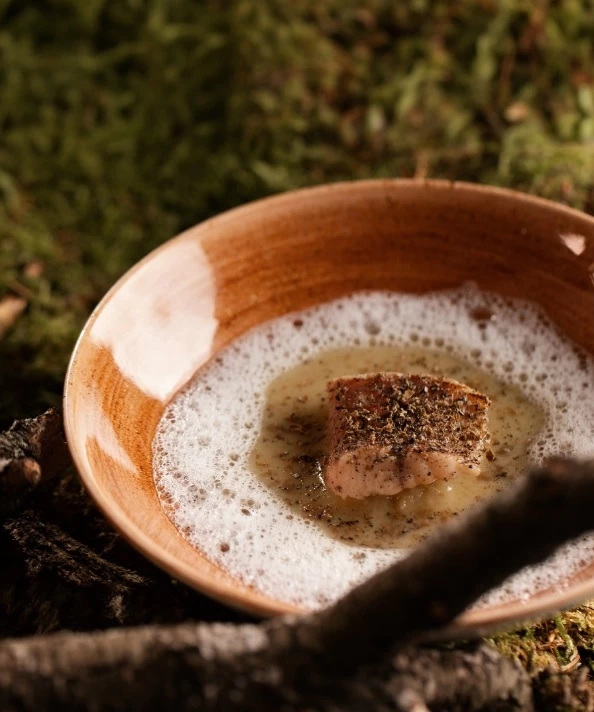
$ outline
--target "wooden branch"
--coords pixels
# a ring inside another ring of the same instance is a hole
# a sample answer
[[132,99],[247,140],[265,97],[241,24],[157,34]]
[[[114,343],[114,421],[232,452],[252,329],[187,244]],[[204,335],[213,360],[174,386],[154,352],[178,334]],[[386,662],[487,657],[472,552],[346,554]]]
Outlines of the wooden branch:
[[544,671],[537,675],[533,680],[533,701],[536,710],[551,710],[551,712],[559,712],[563,710],[574,712],[594,712],[594,687],[590,678],[588,667],[582,667],[565,674],[561,674]]
[[[478,596],[522,566],[535,563],[551,553],[556,546],[594,526],[594,464],[559,460],[533,472],[514,490],[504,494],[460,523],[447,527],[407,558],[354,590],[332,608],[302,619],[277,619],[258,626],[186,625],[175,628],[149,627],[90,635],[60,635],[0,644],[0,708],[8,710],[42,710],[60,706],[72,709],[116,710],[133,704],[146,709],[160,709],[175,705],[179,710],[319,709],[393,709],[404,710],[488,708],[530,709],[531,692],[527,674],[519,666],[480,646],[472,651],[475,658],[458,657],[466,652],[406,648],[428,631],[445,625]],[[448,686],[438,686],[449,663]],[[394,659],[392,649],[400,651]]]
[[[422,712],[430,705],[432,710],[531,709],[531,688],[529,676],[521,667],[482,644],[467,651],[437,650],[404,650],[388,661],[359,671],[356,675],[343,679],[304,676],[305,683],[297,688],[291,685],[293,676],[286,677],[287,663],[270,657],[268,637],[264,626],[186,625],[174,628],[142,628],[89,635],[60,635],[0,645],[0,704],[3,712],[28,712],[58,709],[105,712],[126,709],[225,712],[280,710],[284,711],[395,710]],[[293,663],[308,663],[294,658]]]
[[[302,619],[279,619],[257,626],[187,624],[174,628],[149,627],[83,635],[65,634],[0,643],[0,708],[6,710],[82,709],[107,710],[133,707],[156,710],[174,706],[181,710],[318,709],[394,709],[399,710],[509,708],[530,709],[532,694],[527,672],[482,644],[465,650],[410,648],[411,643],[446,625],[473,600],[519,568],[548,556],[556,546],[594,526],[594,466],[560,460],[534,472],[518,487],[457,524],[445,528],[406,559],[362,585],[330,609]],[[68,626],[80,627],[168,619],[153,615],[155,610],[170,611],[178,607],[181,619],[189,614],[184,605],[178,606],[174,589],[188,593],[182,586],[156,586],[154,579],[121,565],[117,553],[117,540],[100,518],[88,517],[93,508],[84,497],[63,491],[57,500],[66,502],[56,524],[44,520],[56,516],[50,496],[30,499],[35,508],[5,521],[1,551],[5,585],[0,582],[0,602],[10,619],[23,622],[23,632]],[[3,460],[0,475],[12,509],[43,479],[50,478],[68,461],[56,414],[46,414],[39,419],[18,423],[0,438]],[[61,529],[65,522],[68,529],[84,534],[93,548],[81,543]],[[94,521],[95,533],[72,519],[73,509],[83,522]],[[41,601],[38,615],[29,601]]]
[[561,544],[594,528],[594,462],[581,463],[566,459],[553,459],[544,467],[535,469],[515,487],[511,488],[468,516],[439,529],[436,535],[415,550],[409,557],[357,587],[334,606],[311,619],[311,647],[322,649],[334,664],[349,667],[354,664],[350,651],[357,649],[357,662],[365,661],[384,654],[395,642],[411,641],[446,625],[483,594],[523,567],[544,560]]

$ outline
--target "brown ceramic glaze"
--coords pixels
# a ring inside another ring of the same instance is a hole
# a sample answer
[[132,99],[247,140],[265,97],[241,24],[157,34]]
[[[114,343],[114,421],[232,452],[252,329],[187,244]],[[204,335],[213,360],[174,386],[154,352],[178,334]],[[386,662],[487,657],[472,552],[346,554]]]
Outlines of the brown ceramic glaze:
[[[67,377],[64,408],[67,436],[74,460],[83,480],[96,502],[122,534],[150,559],[186,583],[236,607],[266,615],[296,610],[250,589],[212,564],[180,536],[159,505],[151,473],[151,445],[155,427],[167,403],[204,363],[236,337],[262,321],[361,289],[384,289],[414,292],[452,287],[471,279],[485,289],[538,301],[575,341],[594,353],[594,219],[559,205],[508,191],[459,183],[386,180],[324,186],[266,199],[229,212],[190,229],[146,257],[115,285],[92,315],[75,348]],[[558,609],[594,595],[594,569],[592,565],[575,576],[563,592],[546,592],[529,600],[468,612],[457,621],[457,633],[484,630]]]

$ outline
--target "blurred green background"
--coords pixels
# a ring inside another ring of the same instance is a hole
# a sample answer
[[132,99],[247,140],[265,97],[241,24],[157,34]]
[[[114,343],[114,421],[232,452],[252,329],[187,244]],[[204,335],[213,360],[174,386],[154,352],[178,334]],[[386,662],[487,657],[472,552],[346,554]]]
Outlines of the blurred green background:
[[[152,248],[185,228],[217,212],[264,195],[309,184],[375,176],[447,177],[515,187],[594,211],[594,0],[407,0],[7,0],[0,0],[0,332],[0,411],[1,425],[59,402],[64,371],[74,341],[89,312],[117,277]],[[20,316],[7,314],[16,296],[26,308]]]

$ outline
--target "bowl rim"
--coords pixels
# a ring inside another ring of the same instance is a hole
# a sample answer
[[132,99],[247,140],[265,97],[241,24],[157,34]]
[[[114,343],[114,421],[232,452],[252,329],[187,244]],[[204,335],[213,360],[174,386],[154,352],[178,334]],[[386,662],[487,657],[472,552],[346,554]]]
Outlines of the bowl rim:
[[[594,217],[582,211],[557,202],[508,188],[460,181],[438,179],[386,178],[335,182],[292,190],[258,199],[230,209],[198,223],[161,244],[138,261],[119,277],[94,308],[84,325],[74,345],[66,371],[62,401],[64,427],[67,443],[74,466],[87,491],[106,519],[125,540],[152,562],[175,578],[206,595],[233,607],[259,616],[268,617],[286,613],[308,613],[302,608],[278,601],[273,611],[270,606],[246,603],[242,593],[234,591],[231,585],[203,573],[170,555],[122,512],[111,506],[111,498],[105,495],[101,486],[94,477],[91,466],[87,467],[75,437],[75,425],[76,415],[71,396],[78,354],[93,325],[107,304],[129,279],[174,242],[184,239],[190,231],[207,229],[215,223],[259,210],[268,205],[282,206],[309,194],[349,192],[377,187],[412,188],[442,191],[453,190],[487,196],[498,195],[518,205],[527,204],[544,207],[591,224],[594,231]],[[594,595],[594,576],[573,585],[565,591],[550,592],[525,601],[467,610],[461,614],[436,637],[440,638],[458,638],[470,635],[476,636],[522,624],[586,600]]]

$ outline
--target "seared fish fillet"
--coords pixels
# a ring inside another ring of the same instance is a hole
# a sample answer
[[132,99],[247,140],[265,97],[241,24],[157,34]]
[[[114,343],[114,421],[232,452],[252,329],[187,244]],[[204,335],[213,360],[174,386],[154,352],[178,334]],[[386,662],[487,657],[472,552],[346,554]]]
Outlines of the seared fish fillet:
[[479,464],[489,438],[487,427],[487,409],[490,403],[488,397],[456,381],[424,375],[411,375],[395,373],[379,373],[334,379],[328,383],[329,407],[328,452],[324,474],[326,485],[340,497],[361,499],[371,495],[394,495],[405,489],[432,482],[459,473],[480,474]]

